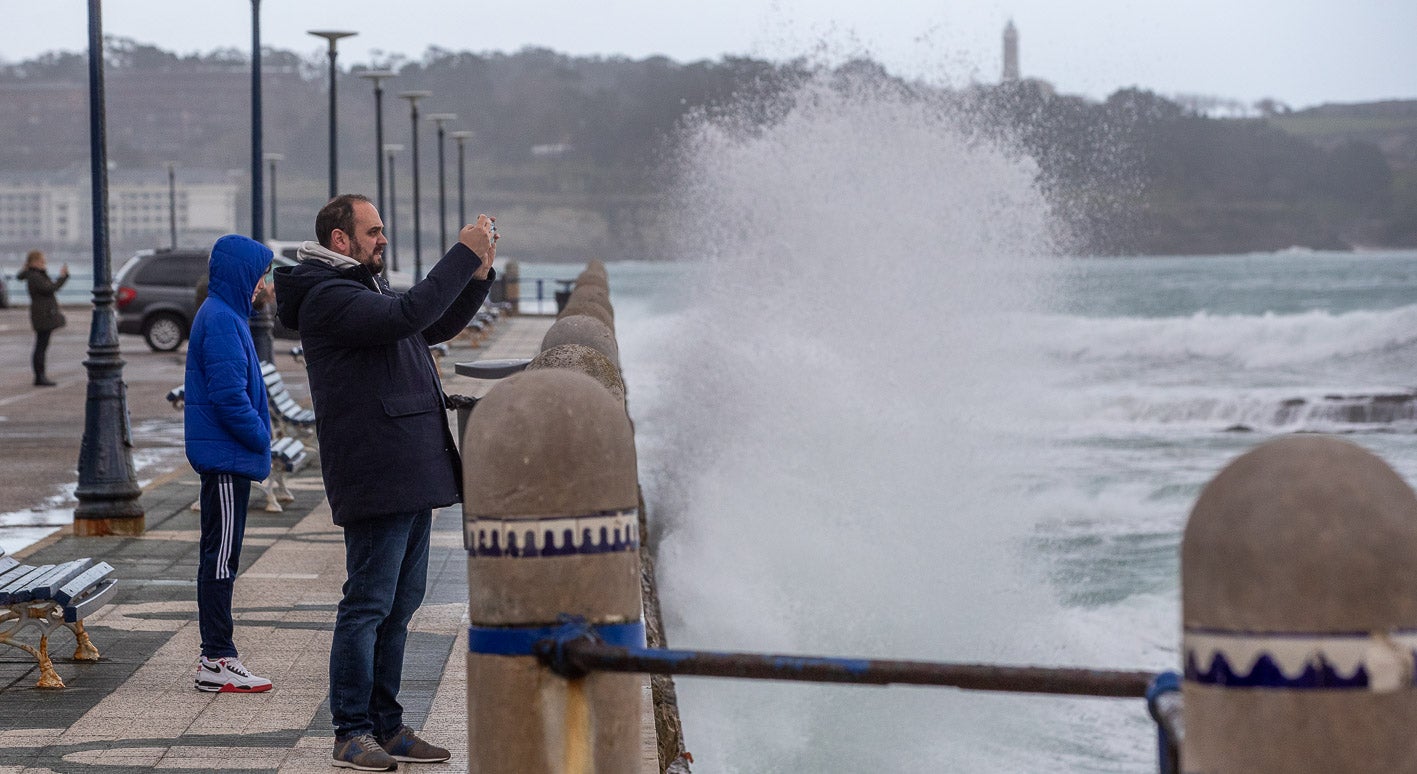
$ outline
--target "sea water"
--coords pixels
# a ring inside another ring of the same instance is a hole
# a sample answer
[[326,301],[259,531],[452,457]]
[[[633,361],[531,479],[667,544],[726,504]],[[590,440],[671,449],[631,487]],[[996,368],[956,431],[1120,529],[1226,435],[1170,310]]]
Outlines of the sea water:
[[[1412,419],[1355,423],[1324,409],[1326,399],[1411,391],[1417,354],[1417,252],[1272,254],[1199,257],[1086,258],[1059,255],[1059,231],[1030,160],[928,106],[809,88],[775,125],[747,130],[705,120],[685,136],[678,210],[684,239],[674,264],[610,264],[612,294],[670,645],[685,648],[1158,671],[1179,667],[1179,538],[1199,490],[1230,460],[1265,440],[1296,431],[1333,432],[1375,451],[1411,482],[1417,471]],[[1155,732],[1142,701],[682,678],[677,692],[695,772],[1136,772],[1156,769]]]

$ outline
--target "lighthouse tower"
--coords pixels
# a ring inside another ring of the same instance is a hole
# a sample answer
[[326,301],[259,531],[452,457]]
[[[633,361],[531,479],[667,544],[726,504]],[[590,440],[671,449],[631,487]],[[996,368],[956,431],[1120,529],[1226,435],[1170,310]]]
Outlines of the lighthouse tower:
[[1009,19],[1003,34],[1003,67],[1002,80],[1007,83],[1019,80],[1019,66],[1018,33],[1013,22]]

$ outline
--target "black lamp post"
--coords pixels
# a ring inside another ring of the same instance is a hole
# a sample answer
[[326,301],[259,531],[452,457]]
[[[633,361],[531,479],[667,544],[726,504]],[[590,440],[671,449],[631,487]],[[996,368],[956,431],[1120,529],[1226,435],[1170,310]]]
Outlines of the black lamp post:
[[440,255],[446,252],[447,248],[446,199],[445,169],[444,139],[445,135],[444,123],[457,119],[456,114],[446,113],[435,113],[427,116],[428,120],[436,125],[438,147],[439,217],[439,233]]
[[166,165],[168,174],[169,192],[169,210],[170,244],[171,249],[175,250],[178,244],[177,231],[176,200],[176,190],[175,175],[176,161],[167,161]]
[[119,352],[108,237],[107,203],[108,195],[102,15],[100,0],[88,0],[88,52],[93,248],[93,310],[87,358],[84,362],[88,377],[85,411],[85,426],[78,463],[74,528],[75,535],[138,535],[145,530],[145,517],[132,459],[132,446],[125,384],[122,377],[124,363]]
[[458,157],[458,210],[459,214],[458,227],[460,228],[468,223],[465,205],[465,142],[475,134],[468,130],[460,130],[449,133],[457,141]]
[[388,253],[391,257],[388,268],[392,271],[398,271],[397,231],[396,204],[397,200],[395,166],[395,154],[404,149],[402,144],[384,144],[383,151],[387,157],[388,169],[388,185],[389,191],[387,219],[386,224],[389,236],[389,242]]
[[[257,241],[264,241],[263,235],[264,215],[263,210],[262,152],[263,134],[261,74],[261,53],[259,12],[260,0],[251,0],[252,10],[252,55],[251,78],[251,176],[252,238]],[[258,333],[258,328],[253,328],[253,335]]]
[[359,77],[370,80],[373,84],[376,112],[376,178],[377,194],[376,199],[378,208],[381,214],[385,211],[385,178],[383,152],[385,148],[383,126],[382,103],[383,90],[381,85],[384,80],[395,76],[394,72],[387,70],[367,70],[359,73]]
[[270,228],[272,240],[278,240],[277,171],[277,162],[284,159],[283,153],[265,152],[262,157],[268,162],[269,168],[270,212]]
[[[260,39],[259,8],[260,0],[252,0],[252,40],[251,97],[252,110],[251,131],[251,195],[252,209],[251,238],[258,242],[264,242],[264,188],[262,176],[263,150],[263,132],[261,66],[262,54]],[[273,362],[273,338],[271,333],[274,323],[270,303],[253,307],[248,322],[256,354],[263,362]]]
[[413,197],[414,229],[413,237],[414,245],[414,265],[415,283],[422,280],[421,245],[420,175],[418,147],[418,101],[431,95],[431,91],[419,90],[400,92],[399,97],[409,101],[411,112]]
[[337,170],[337,81],[338,72],[336,64],[337,54],[337,40],[354,35],[358,33],[339,31],[307,31],[311,35],[324,38],[328,41],[329,77],[329,199],[338,195]]

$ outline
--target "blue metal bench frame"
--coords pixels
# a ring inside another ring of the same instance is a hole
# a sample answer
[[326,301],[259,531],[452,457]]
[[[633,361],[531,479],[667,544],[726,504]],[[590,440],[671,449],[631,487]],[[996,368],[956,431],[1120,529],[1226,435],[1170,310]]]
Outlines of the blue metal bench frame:
[[[74,632],[77,647],[72,659],[82,661],[97,661],[101,656],[83,627],[83,619],[109,602],[117,589],[117,579],[112,577],[114,570],[109,564],[89,558],[78,559],[58,565],[27,565],[0,550],[0,644],[23,650],[35,658],[40,669],[39,688],[64,688],[64,683],[55,670],[48,652],[49,635],[61,626]],[[32,627],[40,631],[40,640],[37,647],[17,640],[22,631]]]

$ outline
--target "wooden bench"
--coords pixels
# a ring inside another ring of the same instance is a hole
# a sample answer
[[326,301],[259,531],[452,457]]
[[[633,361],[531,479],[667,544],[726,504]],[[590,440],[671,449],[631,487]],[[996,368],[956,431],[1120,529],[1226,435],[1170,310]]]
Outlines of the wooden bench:
[[491,324],[489,320],[483,318],[480,312],[465,328],[454,337],[454,341],[465,340],[466,344],[473,348],[479,348],[491,333]]
[[474,316],[467,326],[454,339],[465,338],[469,346],[477,348],[491,335],[494,325],[509,305],[503,304],[485,304]]
[[315,421],[314,411],[299,404],[289,391],[274,363],[263,362],[261,369],[267,392],[272,420],[275,425],[278,435],[303,438],[310,441],[312,446],[317,446],[314,433]]
[[[117,580],[111,576],[115,570],[106,563],[84,558],[57,565],[31,566],[7,555],[0,548],[0,644],[23,650],[35,658],[40,669],[39,688],[63,688],[65,684],[54,669],[48,651],[50,632],[62,626],[74,632],[76,644],[73,660],[96,661],[101,656],[83,627],[83,619],[109,602],[116,592]],[[30,627],[38,629],[41,635],[37,647],[17,640],[20,633]]]
[[298,472],[306,466],[310,459],[308,451],[304,443],[298,439],[287,436],[273,440],[271,448],[272,465],[270,478],[258,484],[266,495],[267,501],[265,507],[266,512],[282,512],[281,503],[289,503],[294,501],[294,497],[286,485],[286,476]]

